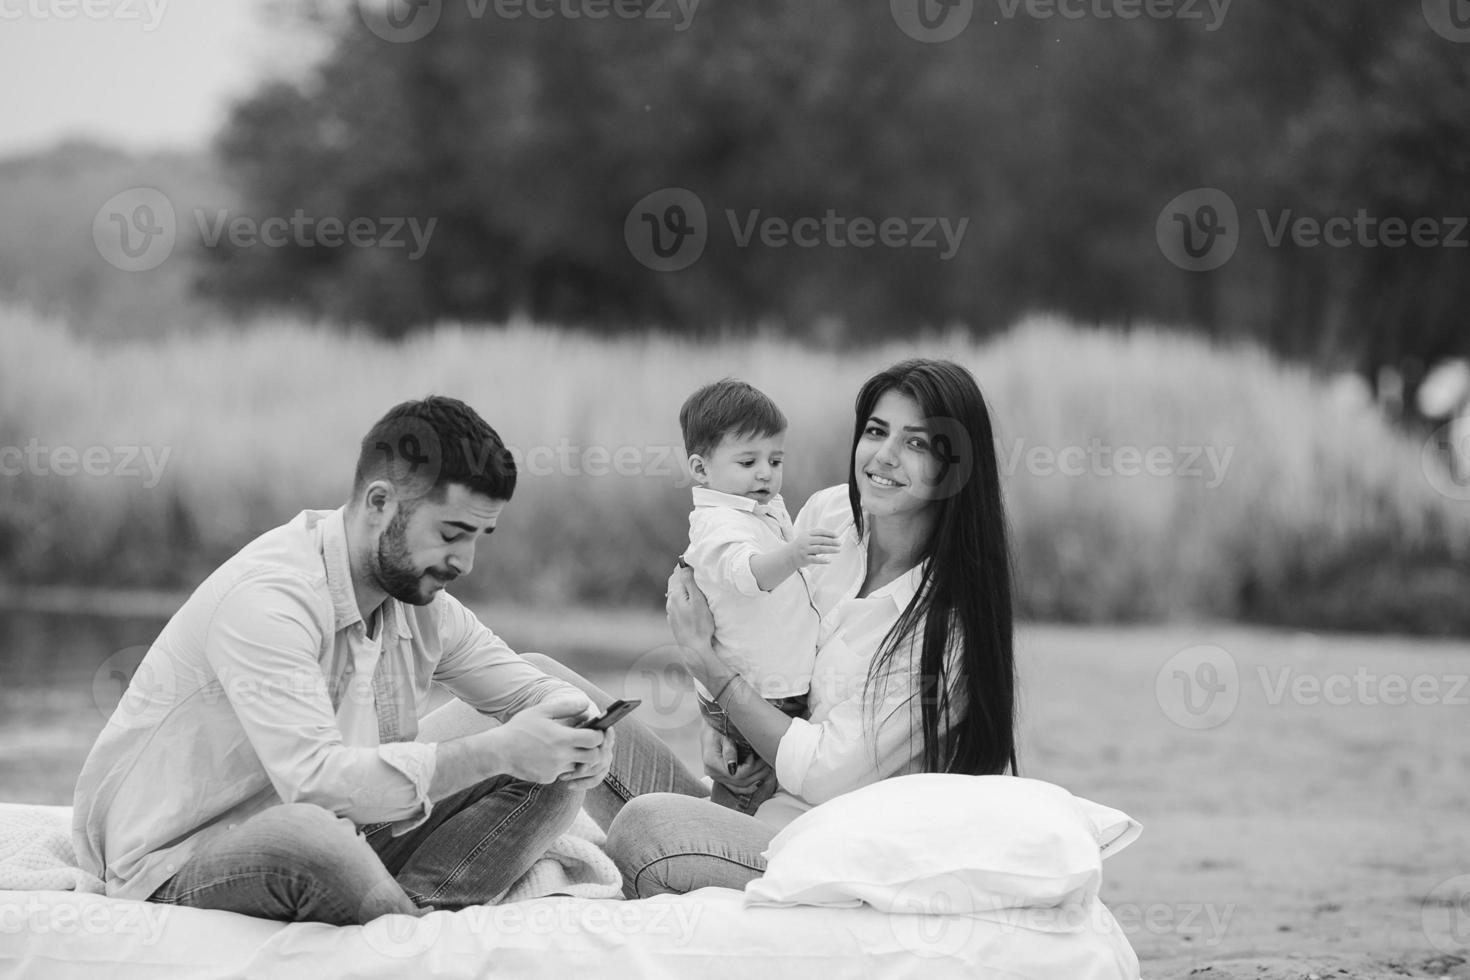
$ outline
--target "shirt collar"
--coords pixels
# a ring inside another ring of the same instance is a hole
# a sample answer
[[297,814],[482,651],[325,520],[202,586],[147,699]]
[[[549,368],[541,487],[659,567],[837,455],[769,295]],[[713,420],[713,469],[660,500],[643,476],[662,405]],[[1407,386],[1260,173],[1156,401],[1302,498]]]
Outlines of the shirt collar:
[[[357,603],[352,581],[345,526],[345,507],[326,513],[322,525],[322,553],[329,593],[333,604],[335,632],[363,622]],[[384,602],[380,626],[380,634],[391,626],[400,638],[411,638],[403,603],[389,596]]]
[[760,514],[772,512],[783,499],[776,493],[767,504],[760,504],[748,497],[696,486],[692,490],[694,507],[722,507]]

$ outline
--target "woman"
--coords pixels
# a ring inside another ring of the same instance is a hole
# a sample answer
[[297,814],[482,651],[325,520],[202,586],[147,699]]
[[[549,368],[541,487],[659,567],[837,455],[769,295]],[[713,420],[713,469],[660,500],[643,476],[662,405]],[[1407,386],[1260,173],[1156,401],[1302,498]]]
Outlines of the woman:
[[[720,701],[757,753],[746,765],[728,771],[729,747],[710,729],[702,734],[706,772],[740,796],[774,774],[781,789],[752,816],[709,802],[708,791],[649,730],[631,720],[620,723],[609,776],[585,798],[588,811],[608,832],[608,850],[622,871],[628,899],[713,886],[740,888],[765,870],[761,855],[777,831],[806,808],[888,776],[919,771],[994,774],[1015,771],[1011,585],[1003,506],[990,421],[979,389],[967,369],[948,361],[909,360],[868,379],[858,397],[848,484],[816,493],[797,517],[797,527],[818,526],[838,531],[840,548],[829,564],[810,568],[814,602],[822,619],[807,719],[793,719],[771,705],[713,654],[710,615],[688,569],[676,569],[669,583],[668,618],[690,672]],[[585,688],[602,707],[613,699],[553,661],[537,658],[538,665]]]

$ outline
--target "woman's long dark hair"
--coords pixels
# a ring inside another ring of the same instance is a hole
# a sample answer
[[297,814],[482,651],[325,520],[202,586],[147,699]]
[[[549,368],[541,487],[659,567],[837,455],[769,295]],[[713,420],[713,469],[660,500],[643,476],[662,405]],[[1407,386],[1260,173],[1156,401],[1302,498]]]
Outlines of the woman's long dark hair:
[[[937,511],[919,558],[925,567],[917,592],[886,636],[869,670],[866,689],[869,705],[881,700],[872,696],[875,680],[905,666],[892,664],[895,656],[923,626],[917,670],[924,771],[983,775],[1017,771],[1015,748],[1016,679],[1014,666],[1011,557],[990,417],[978,385],[968,370],[948,360],[906,359],[866,381],[857,398],[853,450],[849,457],[849,496],[859,535],[864,532],[854,455],[876,404],[885,392],[895,391],[916,401],[929,428],[930,451],[940,458],[940,477],[928,492]],[[947,654],[955,649],[952,673]]]

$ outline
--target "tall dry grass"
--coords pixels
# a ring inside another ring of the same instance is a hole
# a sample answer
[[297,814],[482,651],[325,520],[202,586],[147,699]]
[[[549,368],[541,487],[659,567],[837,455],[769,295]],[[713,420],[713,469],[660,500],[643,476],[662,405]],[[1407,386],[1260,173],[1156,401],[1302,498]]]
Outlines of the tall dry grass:
[[[994,413],[1014,533],[1020,607],[1031,616],[1075,620],[1257,618],[1317,626],[1442,632],[1470,630],[1463,566],[1470,512],[1436,493],[1423,474],[1418,445],[1302,369],[1282,365],[1254,347],[1221,347],[1167,331],[1101,332],[1047,319],[1030,319],[996,340],[977,344],[960,335],[833,354],[768,337],[703,346],[664,336],[607,339],[523,323],[488,329],[442,326],[398,344],[287,320],[180,335],[165,340],[105,345],[78,340],[62,325],[17,308],[0,308],[0,446],[145,447],[170,453],[162,481],[148,489],[137,476],[0,476],[0,573],[13,583],[189,587],[248,539],[307,507],[335,507],[347,493],[359,440],[377,417],[395,402],[433,392],[461,397],[477,408],[530,465],[493,541],[485,546],[467,592],[533,601],[657,604],[666,570],[684,542],[689,497],[681,466],[677,412],[684,397],[700,383],[728,375],[745,378],[775,397],[791,420],[785,494],[794,510],[808,493],[844,479],[854,394],[865,376],[907,354],[950,357],[974,369]],[[1125,446],[1178,470],[1194,452],[1199,475],[1116,475],[1085,460],[1089,448],[1109,468]],[[1084,460],[1081,476],[1047,469],[1047,451]],[[628,475],[575,472],[616,461]]]

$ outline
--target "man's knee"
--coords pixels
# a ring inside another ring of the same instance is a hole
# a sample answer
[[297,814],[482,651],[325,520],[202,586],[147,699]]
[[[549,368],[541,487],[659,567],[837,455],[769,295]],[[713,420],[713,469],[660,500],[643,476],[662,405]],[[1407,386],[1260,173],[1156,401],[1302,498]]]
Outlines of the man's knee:
[[318,804],[303,802],[278,804],[263,811],[255,819],[262,823],[278,824],[283,829],[298,829],[308,833],[329,832],[340,829],[351,829],[351,821]]
[[265,851],[275,851],[294,857],[325,852],[331,859],[348,850],[354,849],[359,842],[355,825],[349,820],[317,804],[297,802],[277,805],[259,813],[251,822],[253,831],[262,838],[260,845]]
[[553,782],[548,784],[535,784],[535,806],[545,822],[556,826],[558,835],[572,824],[585,799],[585,790],[574,789],[564,782]]

